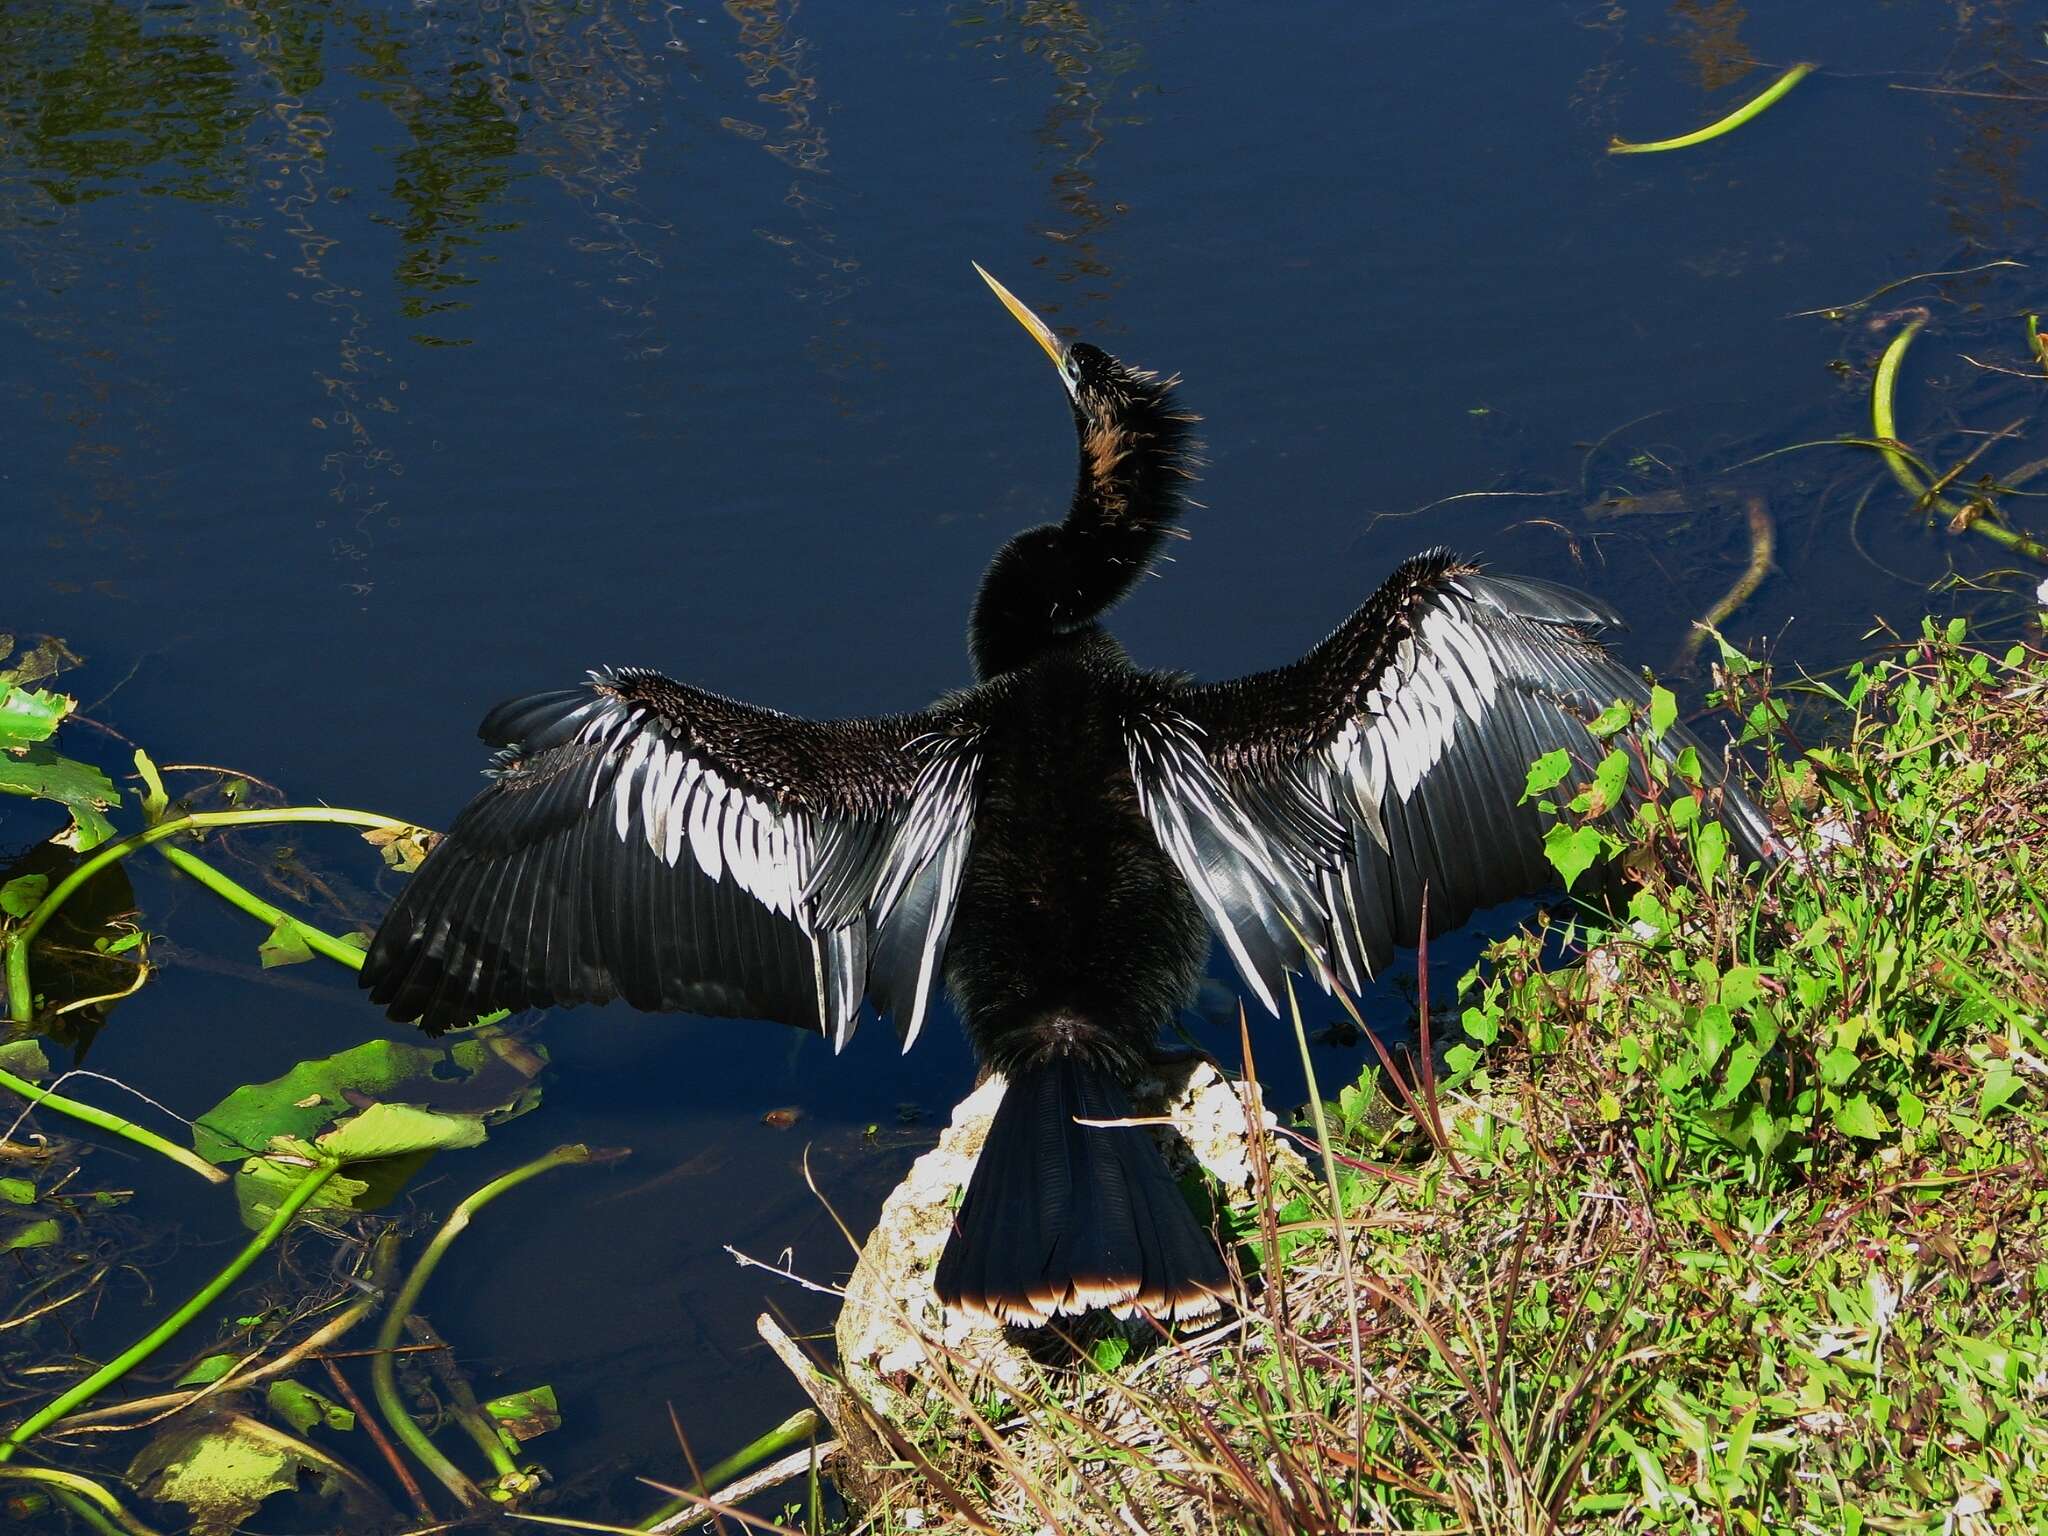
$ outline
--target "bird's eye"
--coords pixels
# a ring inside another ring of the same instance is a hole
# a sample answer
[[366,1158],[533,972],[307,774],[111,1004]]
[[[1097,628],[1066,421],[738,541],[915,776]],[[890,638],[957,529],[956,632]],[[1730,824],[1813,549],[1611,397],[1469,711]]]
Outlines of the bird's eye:
[[1063,359],[1061,365],[1063,375],[1070,384],[1079,384],[1081,377],[1081,363],[1079,357],[1070,351]]

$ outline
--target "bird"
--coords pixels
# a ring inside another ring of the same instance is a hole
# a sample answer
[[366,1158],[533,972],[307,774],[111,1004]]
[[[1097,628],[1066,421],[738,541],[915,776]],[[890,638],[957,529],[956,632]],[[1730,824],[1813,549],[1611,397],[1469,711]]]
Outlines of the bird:
[[1650,688],[1604,645],[1621,618],[1607,603],[1546,580],[1497,573],[1440,548],[1409,557],[1336,629],[1291,665],[1221,683],[1137,667],[1102,623],[1183,524],[1197,451],[1179,383],[1056,332],[977,264],[976,270],[1058,369],[1077,433],[1077,481],[1064,517],[1010,537],[984,571],[968,623],[975,682],[911,713],[817,722],[728,698],[644,668],[597,669],[582,684],[501,703],[482,720],[489,779],[404,887],[369,946],[360,981],[391,1019],[439,1032],[488,1012],[623,1000],[636,1009],[788,1022],[844,1047],[866,1008],[890,1020],[907,1052],[946,991],[987,1074],[1006,1083],[932,1279],[940,1302],[986,1321],[1030,1329],[1099,1310],[1183,1323],[1213,1315],[1232,1293],[1224,1258],[1133,1115],[1132,1086],[1200,984],[1214,935],[1256,1003],[1277,1016],[1291,972],[1355,990],[1405,947],[1462,923],[1476,909],[1552,886],[1541,813],[1525,793],[1530,764],[1558,748],[1589,765],[1608,750],[1590,724],[1618,701],[1637,715],[1625,733],[1667,760],[1696,747],[1713,809],[1746,862],[1776,857],[1769,819],[1685,728],[1643,733]]

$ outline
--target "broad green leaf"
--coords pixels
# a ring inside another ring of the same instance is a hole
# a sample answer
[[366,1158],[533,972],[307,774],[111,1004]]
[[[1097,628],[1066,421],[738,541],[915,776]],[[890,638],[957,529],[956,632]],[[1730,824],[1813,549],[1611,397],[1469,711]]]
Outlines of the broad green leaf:
[[1756,968],[1745,965],[1734,966],[1721,977],[1719,992],[1720,1001],[1733,1012],[1739,1012],[1750,1007],[1761,991],[1760,978]]
[[1711,886],[1725,861],[1727,844],[1726,832],[1719,821],[1708,821],[1700,826],[1695,842],[1695,858],[1704,884]]
[[266,1397],[269,1408],[301,1435],[319,1426],[344,1431],[352,1429],[356,1422],[354,1413],[345,1406],[316,1391],[289,1379],[281,1379],[270,1383]]
[[0,1044],[0,1069],[21,1078],[34,1079],[47,1076],[51,1070],[48,1060],[39,1042],[33,1039],[23,1039]]
[[1631,758],[1625,750],[1617,748],[1608,753],[1594,771],[1592,812],[1596,815],[1604,814],[1621,803],[1630,776]]
[[1564,749],[1556,749],[1537,759],[1528,770],[1523,801],[1549,790],[1562,782],[1571,768],[1570,755]]
[[481,1144],[486,1135],[481,1117],[442,1114],[402,1104],[376,1103],[317,1139],[322,1151],[346,1164],[371,1161]]
[[27,918],[47,892],[50,884],[48,876],[40,874],[29,874],[11,880],[0,886],[0,913],[13,918]]
[[[269,1158],[249,1158],[236,1173],[234,1183],[239,1211],[245,1227],[255,1231],[264,1226],[308,1172],[304,1164],[281,1163]],[[339,1173],[329,1178],[304,1209],[373,1209],[378,1202],[370,1197],[372,1186],[367,1179]],[[424,1158],[415,1159],[407,1172],[415,1171]]]
[[1985,1075],[1980,1092],[1977,1112],[1981,1119],[2003,1107],[2021,1092],[2023,1084],[2008,1062],[2001,1059],[1993,1063]]
[[250,1521],[267,1498],[299,1488],[302,1473],[331,1480],[333,1463],[288,1435],[237,1412],[198,1421],[175,1420],[136,1457],[128,1475],[144,1495],[157,1501],[185,1506],[194,1536],[228,1536]]
[[1870,1101],[1866,1095],[1858,1094],[1840,1105],[1833,1111],[1833,1120],[1837,1129],[1847,1136],[1860,1139],[1874,1139],[1890,1133],[1892,1127],[1881,1109]]
[[1711,1065],[1718,1061],[1733,1039],[1734,1027],[1728,1010],[1725,1006],[1714,1004],[1703,1007],[1696,1029],[1696,1035],[1704,1065]]
[[1732,1104],[1750,1085],[1761,1062],[1761,1054],[1752,1043],[1745,1041],[1736,1046],[1729,1054],[1722,1076],[1722,1086],[1714,1098],[1712,1107],[1719,1108]]
[[62,719],[71,712],[75,702],[65,695],[22,688],[9,681],[0,683],[0,751],[17,753],[31,744],[46,740],[54,733]]
[[203,1358],[176,1381],[176,1386],[204,1386],[218,1380],[236,1365],[238,1356],[226,1353],[217,1353]]
[[1544,851],[1547,859],[1558,872],[1568,891],[1599,856],[1601,845],[1598,829],[1588,826],[1571,828],[1559,823],[1547,829],[1544,840]]
[[1861,1059],[1855,1051],[1838,1046],[1824,1055],[1818,1063],[1823,1083],[1831,1087],[1841,1087],[1850,1080],[1861,1065]]
[[1634,717],[1634,708],[1627,703],[1617,700],[1605,708],[1588,726],[1589,732],[1598,740],[1605,741],[1626,728]]
[[484,1403],[484,1411],[516,1439],[523,1442],[560,1427],[561,1417],[552,1386],[543,1385],[526,1391],[511,1393]]
[[225,1163],[269,1150],[272,1139],[283,1134],[312,1140],[367,1100],[405,1103],[497,1124],[534,1106],[541,1092],[533,1080],[546,1064],[546,1053],[498,1030],[479,1030],[447,1046],[372,1040],[325,1058],[300,1063],[278,1079],[239,1088],[199,1118],[193,1131],[193,1148],[212,1162]]
[[308,961],[313,957],[295,921],[287,917],[277,923],[258,949],[262,967],[266,969]]
[[110,838],[114,829],[104,812],[120,803],[120,793],[99,769],[61,756],[44,745],[31,745],[20,753],[0,752],[0,792],[39,798],[61,804],[71,813],[72,824],[52,840],[83,853]]
[[0,1203],[24,1206],[34,1204],[36,1197],[36,1186],[32,1180],[15,1177],[0,1177]]
[[1652,688],[1649,715],[1650,736],[1653,741],[1661,739],[1675,723],[1677,718],[1677,706],[1674,694],[1660,684]]
[[16,1227],[0,1230],[0,1254],[56,1245],[61,1239],[61,1229],[56,1219],[44,1218]]

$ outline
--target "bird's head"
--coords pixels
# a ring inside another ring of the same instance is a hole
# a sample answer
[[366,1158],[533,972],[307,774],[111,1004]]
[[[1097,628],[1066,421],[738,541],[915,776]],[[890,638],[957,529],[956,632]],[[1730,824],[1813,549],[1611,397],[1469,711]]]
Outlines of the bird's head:
[[1163,412],[1169,405],[1174,380],[1162,380],[1155,374],[1131,367],[1105,351],[1086,342],[1066,343],[1037,315],[976,262],[975,270],[1052,361],[1072,401],[1079,429],[1085,434],[1095,430],[1122,428],[1139,417]]

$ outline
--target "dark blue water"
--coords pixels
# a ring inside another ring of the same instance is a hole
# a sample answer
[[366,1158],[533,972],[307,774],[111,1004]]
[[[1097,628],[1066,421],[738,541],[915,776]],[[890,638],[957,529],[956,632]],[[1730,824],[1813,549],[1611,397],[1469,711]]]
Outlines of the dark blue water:
[[[969,678],[960,636],[977,574],[1006,535],[1063,507],[1074,449],[1058,383],[968,267],[977,258],[1053,321],[1139,364],[1182,373],[1209,444],[1193,537],[1115,620],[1138,660],[1223,677],[1299,655],[1406,554],[1436,541],[1596,590],[1631,616],[1630,658],[1662,666],[1748,557],[1747,499],[1763,497],[1778,530],[1777,568],[1729,629],[1800,666],[1831,668],[1930,608],[2015,627],[2034,584],[1994,545],[1916,520],[1868,451],[1824,448],[1728,467],[1787,444],[1868,431],[1869,369],[1908,306],[1929,312],[1900,393],[1901,430],[1942,469],[2011,427],[1968,472],[2020,473],[2044,389],[2018,317],[2041,300],[2044,58],[2038,8],[2015,3],[1427,5],[419,3],[12,4],[0,16],[0,629],[64,635],[91,663],[65,686],[160,761],[233,764],[290,794],[446,823],[477,785],[473,725],[490,702],[610,663],[646,663],[741,697],[816,716],[908,709]],[[750,1329],[765,1294],[813,1328],[830,1313],[731,1265],[726,1241],[829,1277],[849,1257],[796,1170],[802,1146],[858,1230],[914,1148],[896,1106],[943,1115],[972,1074],[956,1034],[934,1029],[908,1062],[873,1028],[836,1061],[821,1043],[775,1027],[642,1017],[555,1017],[549,1102],[416,1191],[428,1210],[559,1140],[632,1145],[625,1171],[559,1173],[492,1213],[442,1270],[427,1308],[490,1385],[556,1384],[569,1425],[535,1449],[559,1471],[677,1474],[663,1402],[714,1457],[798,1405]],[[145,920],[192,956],[115,1014],[92,1059],[186,1112],[384,1027],[345,978],[303,967],[266,986],[252,976],[247,926],[138,863]],[[1615,159],[1607,137],[1657,138],[1704,123],[1807,57],[1826,67],[1749,128],[1691,152]],[[374,914],[376,868],[339,833],[303,846]],[[138,1168],[199,1241],[226,1241],[233,1216]],[[1916,272],[2028,262],[1910,284],[1839,320],[1808,316]],[[46,830],[0,806],[0,852]],[[209,1248],[159,1279],[172,1292],[220,1257]],[[119,765],[126,749],[80,728],[72,743]],[[1471,943],[1441,947],[1439,985],[1470,960]],[[787,1103],[807,1112],[794,1131],[759,1123]]]

